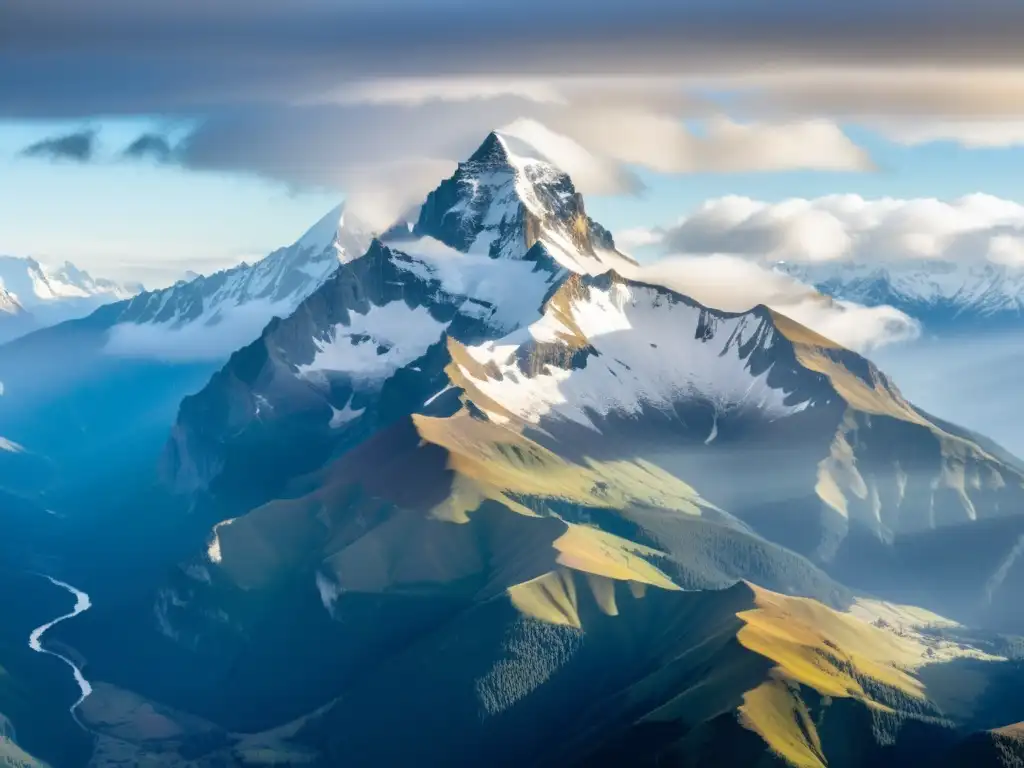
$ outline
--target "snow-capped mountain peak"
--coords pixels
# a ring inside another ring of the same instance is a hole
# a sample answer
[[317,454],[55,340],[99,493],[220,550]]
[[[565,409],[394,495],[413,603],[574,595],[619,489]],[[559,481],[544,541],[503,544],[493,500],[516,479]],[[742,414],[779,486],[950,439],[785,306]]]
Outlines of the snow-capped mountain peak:
[[95,278],[86,271],[67,261],[57,267],[49,267],[30,257],[0,256],[0,286],[17,299],[18,303],[30,311],[41,305],[66,299],[97,299],[101,303],[129,298],[133,294],[130,288],[109,280]]
[[819,290],[838,299],[847,300],[870,306],[886,304],[894,306],[934,327],[955,320],[961,323],[970,319],[991,321],[1000,317],[1019,319],[1024,313],[1024,269],[991,263],[959,263],[942,260],[921,260],[896,263],[855,263],[845,262],[812,264],[778,263],[776,269],[814,286]]
[[[120,284],[113,281],[94,277],[70,262],[54,267],[47,266],[30,257],[0,256],[0,311],[4,316],[4,325],[0,330],[0,342],[5,342],[36,329],[87,315],[102,305],[126,299],[138,292],[134,286]],[[10,322],[13,315],[18,317],[17,323]]]
[[582,198],[568,176],[525,142],[493,131],[467,161],[460,163],[454,175],[440,184],[428,197],[421,209],[412,235],[431,237],[461,252],[485,254],[493,258],[521,259],[539,243],[547,255],[561,266],[573,272],[595,274],[632,262],[629,258],[617,251],[610,233],[587,216]]
[[124,307],[111,331],[108,352],[131,356],[186,356],[210,359],[225,357],[238,347],[256,337],[272,317],[286,317],[342,264],[362,255],[370,243],[370,235],[353,217],[345,214],[343,206],[337,206],[327,213],[291,245],[276,250],[254,264],[244,264],[206,276],[199,276],[164,289],[140,294]]

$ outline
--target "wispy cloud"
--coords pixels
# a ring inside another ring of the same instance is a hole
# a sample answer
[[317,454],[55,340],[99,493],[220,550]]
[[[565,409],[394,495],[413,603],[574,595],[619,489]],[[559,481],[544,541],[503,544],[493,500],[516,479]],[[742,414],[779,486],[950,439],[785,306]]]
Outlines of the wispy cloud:
[[173,158],[174,150],[167,136],[155,133],[144,133],[131,142],[128,146],[124,148],[121,154],[123,158],[136,160],[149,159],[162,163],[168,162]]
[[96,149],[96,133],[92,128],[72,133],[45,138],[27,146],[19,152],[21,156],[56,161],[71,161],[81,163],[88,163],[93,159]]

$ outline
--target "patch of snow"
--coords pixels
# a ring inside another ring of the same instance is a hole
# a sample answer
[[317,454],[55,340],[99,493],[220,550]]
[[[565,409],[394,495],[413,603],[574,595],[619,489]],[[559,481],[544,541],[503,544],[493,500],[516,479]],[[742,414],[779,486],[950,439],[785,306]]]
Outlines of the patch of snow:
[[333,616],[334,609],[334,605],[344,590],[335,582],[328,578],[318,571],[315,578],[316,585],[320,595],[322,603],[325,609]]
[[0,451],[4,451],[12,453],[26,453],[25,448],[19,444],[15,442],[2,437],[0,437]]
[[533,262],[507,259],[494,259],[482,254],[462,253],[428,236],[402,245],[400,252],[409,256],[409,260],[397,259],[395,265],[426,281],[437,280],[444,292],[452,296],[467,297],[459,310],[461,314],[486,319],[500,332],[508,332],[537,318],[549,289],[552,276],[549,272],[535,271]]
[[351,402],[347,402],[341,410],[331,406],[332,415],[329,423],[329,427],[334,428],[339,428],[345,424],[359,417],[365,410],[364,408],[354,410],[351,406]]
[[429,347],[438,342],[447,328],[447,323],[435,320],[425,307],[410,308],[403,302],[397,301],[381,306],[374,306],[365,314],[351,312],[349,325],[337,324],[328,331],[328,338],[315,340],[317,351],[312,362],[298,366],[298,375],[308,377],[323,372],[345,373],[357,381],[374,383],[379,382],[423,355]]

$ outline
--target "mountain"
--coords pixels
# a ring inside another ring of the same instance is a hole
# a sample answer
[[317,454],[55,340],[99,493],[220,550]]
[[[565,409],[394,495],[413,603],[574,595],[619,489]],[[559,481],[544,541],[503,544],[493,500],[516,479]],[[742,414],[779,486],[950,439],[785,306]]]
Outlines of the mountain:
[[869,306],[884,305],[893,306],[922,321],[927,329],[937,331],[954,329],[963,331],[980,324],[990,327],[994,324],[1018,325],[1024,317],[1024,271],[1017,267],[989,263],[981,264],[959,263],[937,260],[922,260],[880,265],[844,262],[808,264],[779,263],[776,269],[811,285],[827,295]]
[[[343,244],[335,212],[294,245],[260,263],[139,297],[0,348],[0,374],[15,405],[76,375],[68,394],[0,412],[12,458],[38,457],[63,480],[75,470],[92,482],[64,495],[62,538],[49,552],[63,579],[90,593],[92,609],[49,630],[94,686],[76,714],[94,736],[93,765],[528,765],[919,766],[992,765],[1015,748],[1014,723],[1024,720],[1020,590],[1024,585],[1024,464],[994,443],[914,407],[873,363],[763,306],[726,313],[662,286],[629,279],[634,265],[587,211],[570,178],[531,147],[495,132],[405,220],[356,250]],[[169,431],[160,467],[174,498],[151,482],[153,445]],[[10,548],[46,555],[44,538]],[[23,588],[5,588],[0,599],[29,602]],[[235,335],[253,334],[228,357]]]
[[132,764],[156,753],[179,764],[522,765],[956,765],[955,757],[1005,743],[997,729],[1022,720],[1020,640],[1000,633],[1024,632],[1017,593],[1024,584],[1024,465],[992,442],[915,408],[871,362],[763,306],[734,314],[706,307],[675,291],[622,277],[632,265],[585,209],[569,178],[527,147],[495,133],[429,195],[417,214],[344,263],[288,315],[274,319],[182,405],[163,456],[163,473],[189,508],[150,523],[131,556],[150,563],[125,584],[123,565],[98,576],[95,550],[68,566],[73,579],[87,579],[96,607],[55,630],[98,684],[80,714],[101,735],[98,750]]
[[[263,260],[103,306],[86,317],[34,332],[0,347],[0,381],[3,385],[0,413],[6,436],[62,464],[61,480],[73,497],[69,482],[73,475],[101,488],[114,477],[124,475],[125,463],[159,450],[181,398],[199,389],[235,348],[253,339],[274,315],[287,315],[344,261],[364,250],[369,238],[339,208],[332,211],[293,244],[272,252]],[[62,274],[78,275],[67,268]]]
[[395,227],[360,258],[346,263],[292,314],[267,326],[259,340],[238,352],[198,395],[184,400],[166,457],[166,471],[180,490],[207,489],[218,477],[248,504],[270,497],[288,477],[313,469],[332,452],[351,445],[412,410],[444,386],[445,336],[470,342],[499,337],[535,319],[544,299],[568,273],[600,272],[632,261],[616,250],[610,234],[586,215],[583,202],[568,176],[510,138],[492,133],[474,154],[428,196],[412,227]]
[[[54,268],[44,266],[34,259],[0,255],[0,343],[37,329],[87,315],[100,306],[128,298],[141,290],[141,286],[119,284],[109,280],[92,277],[88,272],[79,269],[69,262]],[[21,315],[16,323],[3,315]],[[20,308],[20,312],[14,312],[11,308]]]

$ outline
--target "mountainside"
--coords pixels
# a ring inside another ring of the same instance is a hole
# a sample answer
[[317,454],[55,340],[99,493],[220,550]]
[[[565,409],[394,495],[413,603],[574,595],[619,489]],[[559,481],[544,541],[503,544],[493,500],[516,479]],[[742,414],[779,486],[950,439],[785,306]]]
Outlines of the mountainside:
[[[78,714],[96,734],[97,764],[232,765],[492,765],[955,766],[964,756],[1002,754],[1015,743],[1002,728],[1024,719],[1022,640],[995,632],[1024,632],[1018,595],[1024,583],[1024,464],[993,443],[915,408],[871,362],[763,306],[732,314],[704,306],[677,292],[621,276],[632,264],[590,217],[568,176],[523,144],[494,133],[429,195],[416,216],[383,234],[229,358],[200,391],[183,401],[161,464],[182,508],[150,518],[147,496],[64,563],[75,579],[86,579],[95,607],[53,630],[95,685]],[[161,322],[170,331],[207,318],[208,303],[181,299]],[[266,284],[231,281],[228,294],[267,299]],[[135,303],[155,319],[165,304]]]
[[[201,393],[184,401],[167,455],[166,470],[180,490],[204,489],[221,477],[223,497],[228,486],[250,504],[270,497],[285,479],[320,465],[331,451],[350,445],[416,407],[446,384],[441,371],[446,363],[445,336],[470,342],[499,337],[535,319],[547,294],[570,272],[601,272],[630,260],[615,250],[610,234],[586,216],[582,200],[566,175],[508,139],[494,134],[426,199],[412,228],[395,228],[363,256],[347,263],[288,318],[269,325],[259,340],[237,353]],[[258,467],[261,483],[252,483],[253,467]]]
[[973,264],[931,260],[882,265],[844,262],[812,264],[781,263],[775,268],[813,286],[827,295],[869,306],[884,305],[893,306],[920,320],[931,330],[946,330],[955,325],[958,330],[966,330],[976,323],[990,326],[994,323],[1019,324],[1024,316],[1024,270],[1017,267],[994,264]]
[[[281,497],[214,526],[205,550],[180,565],[129,633],[138,659],[127,665],[88,637],[124,614],[92,611],[71,640],[86,651],[94,675],[220,726],[209,755],[333,762],[402,764],[414,753],[424,765],[471,764],[605,765],[633,754],[638,763],[842,765],[939,765],[968,730],[1012,721],[1020,710],[1005,695],[970,694],[994,721],[971,719],[952,690],[971,676],[1000,679],[1005,658],[915,629],[941,618],[864,600],[828,573],[861,555],[908,539],[1008,520],[1018,524],[1022,476],[1012,459],[913,409],[868,361],[762,307],[736,315],[711,310],[669,290],[616,277],[567,273],[544,303],[540,318],[499,339],[467,344],[445,334],[445,389],[388,426],[379,424],[322,469],[288,484]],[[347,361],[364,342],[352,312],[342,338]],[[1019,619],[1012,597],[1022,584],[1016,575],[997,599]],[[964,612],[986,600],[985,582],[962,584],[974,601]],[[376,259],[398,259],[398,253],[379,243],[370,250]],[[113,689],[92,701],[99,709],[125,695]],[[805,599],[793,599],[735,583],[741,579]],[[275,411],[294,401],[282,395],[265,406]],[[871,574],[851,572],[853,588]],[[387,738],[400,724],[405,739]],[[959,551],[948,546],[943,565]]]
[[79,269],[69,262],[55,268],[44,266],[34,259],[0,255],[0,344],[34,330],[86,315],[103,305],[128,298],[142,291],[141,286],[120,284],[101,278],[93,278],[88,272]]

